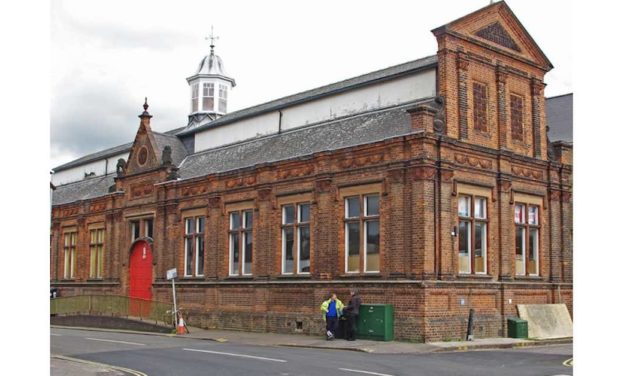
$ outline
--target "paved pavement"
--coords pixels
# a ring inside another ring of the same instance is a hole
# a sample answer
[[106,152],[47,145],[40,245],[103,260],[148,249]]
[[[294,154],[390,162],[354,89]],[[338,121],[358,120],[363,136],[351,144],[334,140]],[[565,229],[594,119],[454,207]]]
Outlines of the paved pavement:
[[[472,351],[454,351],[442,352],[437,344],[379,343],[388,347],[371,346],[372,353],[362,352],[371,345],[363,341],[348,342],[341,340],[327,342],[313,337],[225,331],[196,331],[192,328],[192,334],[184,337],[97,330],[82,330],[54,327],[51,331],[51,353],[107,365],[90,367],[73,364],[69,367],[85,367],[75,372],[59,373],[64,363],[52,361],[53,375],[101,375],[113,376],[125,369],[135,375],[221,375],[282,375],[342,375],[346,376],[364,374],[387,376],[439,376],[464,375],[499,376],[572,375],[572,368],[565,363],[572,358],[572,344]],[[338,349],[347,350],[344,344],[361,348],[356,351],[337,351],[328,349],[333,343]],[[285,340],[303,339],[291,347]],[[412,353],[403,353],[408,350],[397,346],[413,346]],[[454,344],[447,343],[452,349],[456,349]],[[323,343],[326,348],[319,348],[319,343]],[[415,349],[423,349],[425,353],[420,353]],[[499,345],[492,340],[489,345]]]
[[51,376],[125,376],[129,375],[140,376],[145,376],[143,373],[131,370],[122,369],[122,368],[111,365],[107,365],[75,358],[67,357],[58,355],[54,355],[51,358],[50,370],[51,368]]

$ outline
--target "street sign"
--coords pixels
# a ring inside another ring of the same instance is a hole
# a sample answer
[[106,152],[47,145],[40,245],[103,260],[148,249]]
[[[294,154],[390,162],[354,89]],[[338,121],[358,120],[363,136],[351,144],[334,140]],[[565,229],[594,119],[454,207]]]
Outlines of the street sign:
[[167,280],[171,280],[177,278],[177,270],[176,268],[172,268],[174,269],[167,270]]

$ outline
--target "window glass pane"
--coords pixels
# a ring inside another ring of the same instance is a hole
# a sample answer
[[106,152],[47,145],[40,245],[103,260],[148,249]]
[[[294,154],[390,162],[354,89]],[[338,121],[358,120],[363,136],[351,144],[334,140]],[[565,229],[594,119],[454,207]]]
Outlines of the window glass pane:
[[359,217],[360,215],[360,210],[359,197],[350,197],[352,198],[348,198],[345,200],[346,208],[346,213],[345,213],[347,218]]
[[458,214],[459,216],[468,217],[470,216],[470,197],[468,196],[459,196],[458,201]]
[[366,215],[369,216],[374,216],[379,215],[379,196],[377,195],[373,195],[369,196],[366,196]]
[[525,247],[525,228],[517,226],[516,228],[515,241],[515,255],[516,275],[525,275],[525,257],[524,253]]
[[485,219],[486,217],[486,202],[487,202],[486,198],[480,197],[475,197],[474,217],[476,218]]
[[283,229],[284,248],[283,273],[293,273],[294,261],[293,253],[294,245],[294,228],[290,226]]
[[132,242],[140,237],[140,234],[139,221],[132,221],[131,224]]
[[486,261],[487,238],[486,234],[487,230],[487,226],[485,223],[475,222],[474,255],[474,261],[475,273],[485,273],[487,260]]
[[539,210],[538,206],[534,206],[530,205],[528,209],[528,223],[532,225],[538,225],[539,223],[539,218],[538,216]]
[[102,229],[98,231],[98,242],[102,244],[103,242],[104,244],[104,235],[105,231],[106,230]]
[[240,245],[239,238],[239,234],[234,233],[230,235],[231,237],[231,261],[230,274],[240,274],[238,269],[239,265]]
[[203,97],[202,103],[204,112],[205,111],[212,111],[214,108],[214,98],[212,97]]
[[244,233],[245,240],[244,238],[245,243],[244,258],[244,274],[252,274],[252,264],[253,260],[252,247],[252,243],[253,239],[251,230]]
[[205,217],[198,217],[197,220],[196,232],[198,233],[202,233],[204,232],[205,222]]
[[470,222],[464,221],[459,221],[459,240],[458,244],[459,250],[458,256],[459,270],[460,273],[470,273],[470,257],[469,255],[471,235],[470,232]]
[[95,278],[97,273],[96,269],[97,265],[97,250],[95,246],[91,246],[90,249],[90,270],[89,274],[90,278]]
[[357,272],[360,270],[359,263],[359,256],[360,248],[359,244],[360,240],[360,226],[358,222],[354,223],[347,223],[346,226],[347,246],[348,254],[347,271],[352,272]]
[[527,265],[527,270],[530,275],[539,275],[538,265],[539,239],[539,230],[536,228],[531,228],[529,231],[529,259]]
[[152,219],[148,219],[146,220],[145,221],[145,236],[152,238],[153,238],[153,221]]
[[245,211],[244,214],[245,222],[244,224],[245,228],[249,229],[252,228],[253,224],[253,212],[251,211]]
[[288,206],[284,206],[284,210],[283,221],[284,224],[290,224],[294,223],[295,213],[295,209],[293,205],[286,205]]
[[299,252],[299,268],[298,272],[305,273],[310,272],[310,230],[309,225],[299,227],[299,245],[300,243]]
[[185,239],[186,247],[186,256],[185,275],[190,276],[192,275],[193,271],[193,237],[189,237]]
[[515,223],[525,223],[525,214],[524,205],[520,204],[516,204],[515,207],[515,214],[514,212],[515,218]]
[[300,211],[300,215],[299,222],[309,222],[310,220],[310,205],[308,204],[301,204],[300,206],[299,204]]
[[104,247],[102,246],[100,246],[98,252],[98,265],[97,276],[98,278],[102,278],[103,276],[104,265],[103,263]]
[[193,218],[186,218],[185,221],[185,234],[190,234],[194,232],[193,229]]
[[238,212],[232,212],[231,215],[231,230],[235,230],[240,228],[241,224],[240,213]]
[[366,271],[379,271],[379,262],[380,258],[379,251],[379,221],[365,221],[366,253]]
[[68,248],[66,248],[64,254],[64,278],[70,278],[70,258],[71,260],[70,249]]
[[197,264],[196,269],[196,274],[199,275],[203,275],[204,273],[204,239],[202,235],[196,237],[196,242],[197,256],[196,260]]

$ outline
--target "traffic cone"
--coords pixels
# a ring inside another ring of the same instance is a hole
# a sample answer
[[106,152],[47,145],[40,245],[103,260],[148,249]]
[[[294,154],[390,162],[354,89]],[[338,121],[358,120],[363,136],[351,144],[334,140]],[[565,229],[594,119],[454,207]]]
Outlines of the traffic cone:
[[181,315],[179,318],[179,319],[177,327],[177,335],[181,335],[186,334],[186,325]]

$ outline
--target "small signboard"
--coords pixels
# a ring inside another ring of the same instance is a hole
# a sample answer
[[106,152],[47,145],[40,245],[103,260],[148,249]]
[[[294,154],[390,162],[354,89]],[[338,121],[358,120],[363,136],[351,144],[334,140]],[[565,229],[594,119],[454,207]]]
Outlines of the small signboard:
[[177,278],[177,270],[176,268],[172,268],[174,269],[167,270],[167,280],[171,280]]

